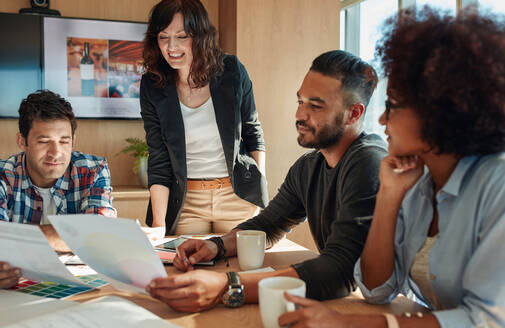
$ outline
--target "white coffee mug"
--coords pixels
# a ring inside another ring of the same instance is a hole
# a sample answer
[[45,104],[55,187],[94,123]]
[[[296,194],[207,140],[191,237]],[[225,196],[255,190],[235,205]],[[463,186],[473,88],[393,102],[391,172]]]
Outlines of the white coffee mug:
[[295,311],[295,304],[286,300],[284,294],[286,291],[291,294],[298,296],[305,297],[306,291],[306,286],[304,281],[300,279],[291,277],[271,277],[262,279],[259,283],[259,305],[263,324],[265,328],[279,328],[278,321],[279,316],[285,312],[291,311]]
[[249,230],[236,231],[237,254],[240,268],[243,271],[261,268],[264,260],[265,246],[266,235],[264,231]]

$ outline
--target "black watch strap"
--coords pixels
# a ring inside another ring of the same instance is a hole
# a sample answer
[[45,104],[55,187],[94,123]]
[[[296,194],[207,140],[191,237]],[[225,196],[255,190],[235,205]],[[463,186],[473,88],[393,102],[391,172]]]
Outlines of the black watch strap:
[[229,266],[229,264],[228,260],[226,256],[226,250],[224,246],[224,243],[221,237],[212,237],[208,239],[208,240],[216,244],[218,248],[218,252],[217,254],[212,260],[216,262],[224,258],[227,266]]

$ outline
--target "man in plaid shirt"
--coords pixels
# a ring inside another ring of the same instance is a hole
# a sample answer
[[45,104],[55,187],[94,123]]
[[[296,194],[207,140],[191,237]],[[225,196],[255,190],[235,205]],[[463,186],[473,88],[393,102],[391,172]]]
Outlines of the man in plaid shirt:
[[[46,217],[49,215],[58,214],[93,213],[113,217],[118,215],[111,201],[110,173],[105,158],[72,151],[75,140],[76,121],[70,103],[52,92],[46,90],[33,93],[23,100],[19,109],[19,132],[17,136],[17,144],[23,152],[0,161],[0,220],[10,222],[38,224],[53,248],[57,250],[69,250],[60,238]],[[22,272],[17,268],[12,268],[0,259],[0,288],[7,288],[16,284]]]

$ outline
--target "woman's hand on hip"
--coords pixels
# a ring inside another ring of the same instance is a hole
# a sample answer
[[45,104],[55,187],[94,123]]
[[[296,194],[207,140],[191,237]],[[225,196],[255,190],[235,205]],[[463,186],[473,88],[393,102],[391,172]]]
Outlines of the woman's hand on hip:
[[154,245],[158,243],[165,238],[166,227],[164,226],[161,226],[157,227],[141,227],[142,230],[146,235],[151,243]]

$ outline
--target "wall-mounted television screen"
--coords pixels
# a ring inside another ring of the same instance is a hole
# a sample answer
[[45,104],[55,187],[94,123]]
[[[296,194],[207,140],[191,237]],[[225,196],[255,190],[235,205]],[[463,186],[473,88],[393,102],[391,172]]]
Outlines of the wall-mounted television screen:
[[0,14],[0,35],[2,42],[0,49],[0,117],[18,117],[19,104],[28,94],[39,89],[48,89],[59,94],[72,104],[77,118],[140,119],[139,93],[140,81],[143,72],[142,53],[142,42],[147,26],[143,23],[39,16],[10,14]]

